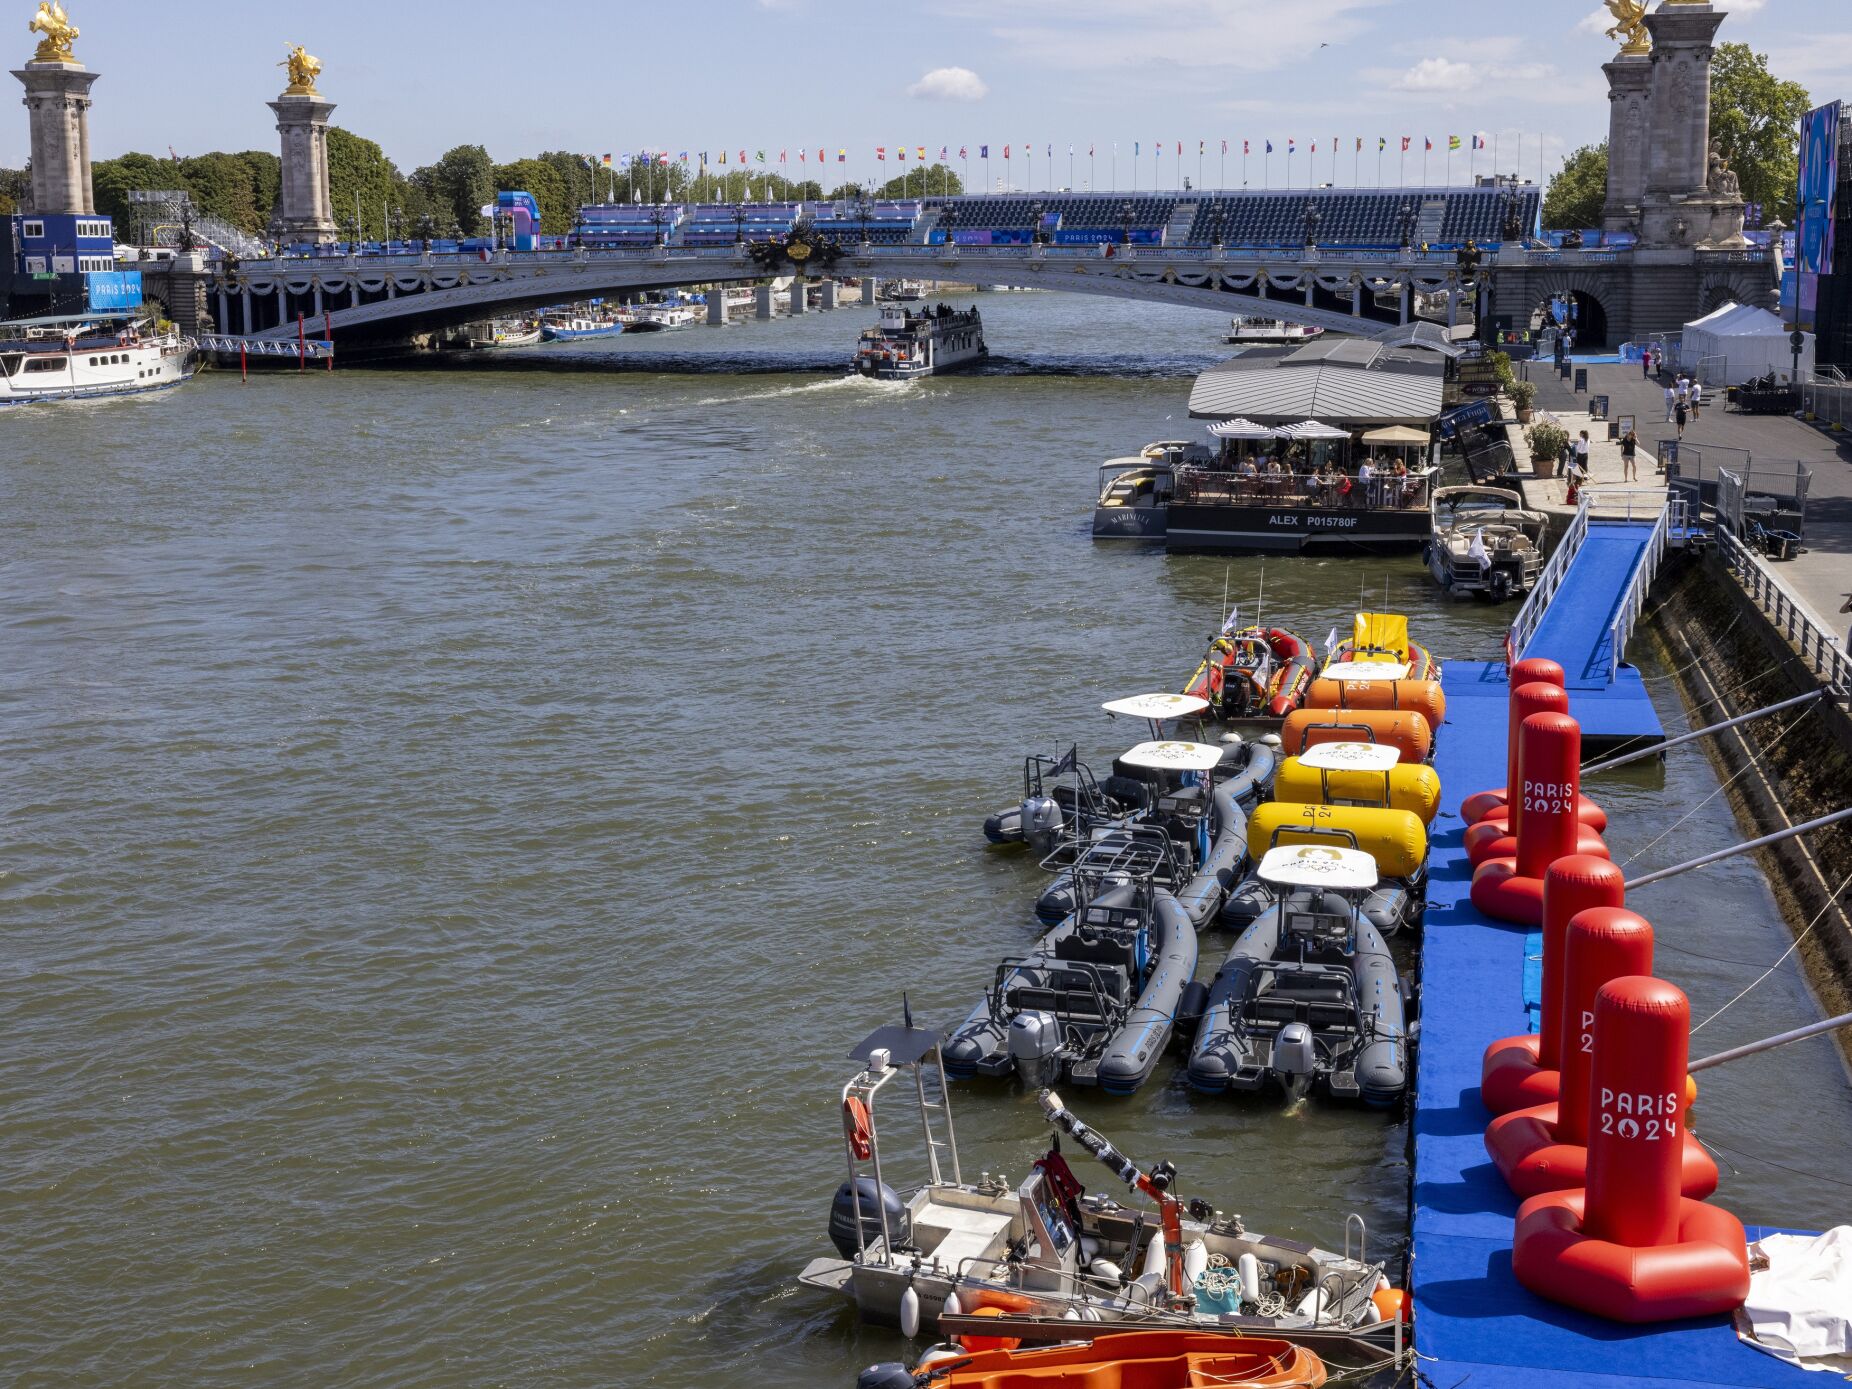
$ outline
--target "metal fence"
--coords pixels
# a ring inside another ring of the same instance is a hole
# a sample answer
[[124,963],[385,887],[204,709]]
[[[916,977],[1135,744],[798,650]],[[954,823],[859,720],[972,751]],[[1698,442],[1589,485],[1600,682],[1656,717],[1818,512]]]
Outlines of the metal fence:
[[1852,661],[1841,642],[1827,632],[1791,591],[1731,531],[1718,531],[1718,552],[1728,570],[1738,580],[1757,607],[1767,614],[1776,630],[1795,646],[1804,662],[1841,698],[1852,693]]
[[1671,527],[1683,527],[1684,504],[1677,496],[1642,489],[1595,490],[1586,495],[1589,514],[1599,511],[1603,520],[1643,520],[1655,506],[1658,512],[1644,552],[1630,577],[1628,585],[1619,602],[1609,628],[1610,682],[1618,671],[1627,642],[1645,605],[1647,595],[1663,557]]
[[1841,427],[1852,426],[1852,384],[1823,379],[1802,382],[1801,391],[1801,407],[1804,415],[1812,417],[1815,421]]
[[1571,562],[1586,538],[1589,518],[1586,500],[1578,510],[1512,623],[1507,642],[1508,659],[1520,658],[1541,622],[1545,609],[1560,587]]

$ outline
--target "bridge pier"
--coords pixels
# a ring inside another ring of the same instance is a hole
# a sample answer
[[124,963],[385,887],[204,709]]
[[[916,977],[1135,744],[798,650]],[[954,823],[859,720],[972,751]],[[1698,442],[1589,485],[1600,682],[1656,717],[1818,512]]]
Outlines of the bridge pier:
[[253,331],[253,315],[252,292],[248,285],[241,289],[242,315],[242,323],[243,335],[250,336]]
[[879,281],[875,276],[866,274],[861,277],[861,302],[865,305],[875,305],[878,301]]
[[707,295],[707,307],[706,322],[708,326],[727,326],[726,291],[722,285],[710,286]]
[[770,320],[773,316],[773,295],[772,286],[768,283],[761,283],[754,288],[755,310],[755,319],[762,321]]
[[222,335],[230,335],[230,320],[229,295],[225,286],[221,284],[217,292],[217,320],[219,331]]
[[820,309],[824,312],[829,312],[835,310],[837,306],[838,283],[833,279],[823,279],[821,287],[821,296]]
[[789,311],[792,316],[798,316],[807,312],[807,288],[808,282],[802,274],[792,276],[789,298]]

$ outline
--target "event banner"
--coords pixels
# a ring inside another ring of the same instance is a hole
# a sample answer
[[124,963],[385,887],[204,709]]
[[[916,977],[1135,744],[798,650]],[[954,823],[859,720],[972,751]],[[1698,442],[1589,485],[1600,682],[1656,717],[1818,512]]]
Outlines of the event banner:
[[1835,191],[1838,179],[1837,158],[1841,102],[1835,101],[1811,110],[1802,120],[1799,170],[1800,186],[1800,221],[1798,229],[1798,269],[1803,274],[1830,273],[1832,264]]

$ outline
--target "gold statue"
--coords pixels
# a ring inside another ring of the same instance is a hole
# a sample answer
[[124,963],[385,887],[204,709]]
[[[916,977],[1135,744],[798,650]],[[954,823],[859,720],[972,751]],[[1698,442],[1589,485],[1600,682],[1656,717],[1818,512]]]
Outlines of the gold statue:
[[72,41],[80,36],[80,30],[71,23],[63,5],[56,0],[40,0],[37,10],[28,25],[29,32],[39,32],[42,36],[31,61],[38,62],[76,63],[72,51]]
[[295,45],[289,49],[285,60],[277,65],[287,67],[290,82],[283,95],[318,96],[315,80],[323,69],[320,61],[308,53],[302,45]]
[[1616,19],[1616,24],[1605,31],[1605,36],[1622,41],[1622,56],[1645,55],[1651,51],[1651,42],[1644,20],[1647,9],[1647,0],[1605,0],[1607,9]]

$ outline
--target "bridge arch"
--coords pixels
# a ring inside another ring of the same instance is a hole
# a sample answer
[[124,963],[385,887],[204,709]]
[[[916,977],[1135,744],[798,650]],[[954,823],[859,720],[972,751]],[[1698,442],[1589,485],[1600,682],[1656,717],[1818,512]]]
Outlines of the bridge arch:
[[1534,312],[1560,298],[1572,300],[1576,307],[1576,339],[1578,347],[1608,346],[1612,316],[1609,301],[1618,295],[1621,287],[1609,276],[1580,270],[1551,272],[1535,276],[1531,279],[1531,296],[1534,301],[1527,312]]

